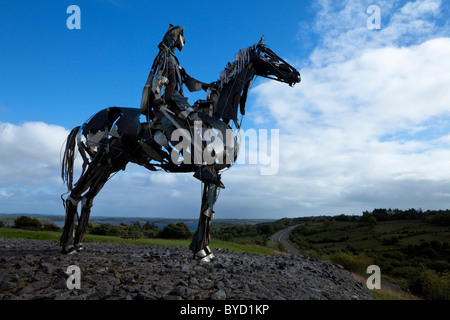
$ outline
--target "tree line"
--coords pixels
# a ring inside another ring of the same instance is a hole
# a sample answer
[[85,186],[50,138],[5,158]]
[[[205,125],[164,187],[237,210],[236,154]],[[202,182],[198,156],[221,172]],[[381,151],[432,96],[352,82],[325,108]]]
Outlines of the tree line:
[[110,236],[116,236],[124,238],[131,238],[135,239],[142,238],[152,238],[175,239],[187,239],[191,237],[192,233],[184,222],[170,223],[161,230],[154,222],[146,222],[143,226],[137,220],[134,224],[128,225],[124,223],[120,223],[119,225],[114,225],[109,223],[95,224],[90,223],[88,226],[88,233],[92,234]]
[[[191,237],[192,233],[184,222],[170,223],[161,230],[154,222],[147,222],[142,225],[138,220],[136,222],[130,225],[123,223],[116,225],[108,223],[99,224],[89,223],[87,230],[88,234],[108,236],[113,236],[136,239],[143,238],[183,239],[187,239]],[[15,219],[12,228],[34,231],[48,231],[61,232],[63,229],[52,223],[41,223],[39,219],[26,216],[20,216]],[[0,220],[0,227],[5,227],[4,223]]]
[[450,209],[442,210],[430,210],[424,211],[421,209],[415,209],[413,208],[405,210],[395,209],[388,208],[390,209],[374,209],[372,212],[364,211],[361,218],[361,221],[368,221],[374,218],[378,221],[408,220],[425,220],[430,223],[435,224],[442,226],[450,226]]

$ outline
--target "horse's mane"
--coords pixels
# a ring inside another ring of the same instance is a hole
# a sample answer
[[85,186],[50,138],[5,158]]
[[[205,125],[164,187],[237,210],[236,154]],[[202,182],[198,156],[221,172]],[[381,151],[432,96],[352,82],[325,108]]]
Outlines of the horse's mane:
[[232,77],[238,75],[242,70],[250,61],[251,54],[257,45],[252,45],[252,46],[239,50],[235,55],[235,59],[231,64],[230,61],[222,72],[221,70],[219,81],[219,87],[222,88],[229,82]]
[[245,115],[245,103],[249,86],[254,75],[254,71],[249,69],[247,67],[251,60],[257,45],[252,45],[252,46],[242,49],[235,54],[235,58],[232,63],[228,63],[224,70],[220,73],[220,77],[218,81],[218,96],[214,103],[215,105],[215,111],[214,115],[220,119],[222,118],[225,122],[232,120],[234,121],[237,127],[239,127],[237,123],[237,115],[238,105],[241,105],[241,114]]

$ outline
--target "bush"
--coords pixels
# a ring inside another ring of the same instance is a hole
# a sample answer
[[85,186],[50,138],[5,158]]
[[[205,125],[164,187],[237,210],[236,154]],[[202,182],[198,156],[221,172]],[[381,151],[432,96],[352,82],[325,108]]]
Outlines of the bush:
[[120,237],[126,238],[137,239],[144,237],[144,233],[140,230],[136,228],[130,227],[125,234]]
[[4,227],[4,222],[0,220],[0,227]]
[[146,238],[156,238],[158,237],[161,230],[158,227],[154,222],[151,222],[151,223],[147,221],[142,227],[143,233]]
[[427,299],[434,300],[450,300],[450,273],[448,272],[439,273],[433,270],[426,269],[417,274],[412,281],[410,285],[411,290]]
[[42,230],[42,225],[41,223],[38,219],[25,216],[21,216],[17,218],[16,218],[14,222],[13,228],[29,230],[38,231]]
[[52,223],[45,223],[43,226],[43,230],[46,231],[51,231],[58,232],[62,231],[62,228],[58,227],[56,224]]
[[175,224],[171,223],[164,228],[160,235],[161,238],[170,239],[187,239],[192,236],[188,226],[184,223],[180,222]]
[[116,226],[109,223],[103,223],[105,224],[95,225],[94,226],[90,232],[93,234],[107,236],[120,236],[118,237],[125,235],[127,232],[126,227],[122,226],[123,225]]
[[350,254],[342,252],[338,252],[330,255],[330,260],[335,263],[342,265],[346,270],[359,274],[366,273],[367,267],[373,264],[370,258],[363,254],[355,255]]
[[278,241],[276,245],[277,249],[280,251],[286,251],[286,249],[283,243],[279,241]]

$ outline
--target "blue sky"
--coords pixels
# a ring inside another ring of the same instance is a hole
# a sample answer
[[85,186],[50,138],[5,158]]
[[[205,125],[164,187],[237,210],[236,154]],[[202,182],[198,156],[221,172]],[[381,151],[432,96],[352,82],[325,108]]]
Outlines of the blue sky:
[[[279,170],[275,175],[262,176],[259,169],[263,164],[237,166],[224,173],[223,180],[227,188],[221,192],[216,208],[217,218],[277,218],[324,214],[356,214],[379,207],[401,208],[446,209],[450,207],[450,154],[449,149],[450,93],[450,2],[437,0],[393,1],[382,0],[310,1],[158,1],[93,0],[89,1],[0,1],[0,213],[35,213],[64,214],[60,197],[65,190],[60,178],[60,149],[70,129],[81,124],[97,111],[109,106],[139,107],[143,87],[161,39],[170,23],[185,26],[186,47],[176,56],[190,75],[204,82],[217,81],[220,72],[238,50],[257,42],[262,35],[273,50],[300,70],[303,82],[293,88],[259,78],[250,93],[244,129],[274,128],[279,130]],[[197,218],[200,204],[200,184],[188,174],[151,173],[130,164],[126,171],[118,173],[105,187],[94,202],[93,215],[117,215],[184,218]],[[66,25],[68,5],[78,5],[81,10],[81,30],[69,30]],[[381,29],[370,30],[366,23],[371,14],[365,11],[371,4],[380,7]],[[203,95],[188,95],[192,103]]]
[[[1,120],[17,124],[26,121],[39,121],[71,127],[83,122],[95,111],[111,105],[136,106],[140,104],[142,89],[154,58],[158,51],[157,47],[170,23],[185,26],[186,46],[179,55],[182,64],[191,75],[205,82],[215,81],[228,61],[232,60],[236,51],[257,42],[264,33],[272,48],[278,48],[280,55],[294,57],[304,47],[294,39],[298,31],[299,20],[308,19],[308,4],[297,1],[289,1],[279,6],[270,1],[259,1],[257,6],[253,1],[169,1],[109,1],[105,0],[83,1],[52,1],[32,2],[31,1],[0,1],[2,51],[0,60],[2,93],[0,97],[2,106]],[[77,4],[81,10],[81,30],[68,30],[65,21],[71,16],[65,12],[70,4]]]

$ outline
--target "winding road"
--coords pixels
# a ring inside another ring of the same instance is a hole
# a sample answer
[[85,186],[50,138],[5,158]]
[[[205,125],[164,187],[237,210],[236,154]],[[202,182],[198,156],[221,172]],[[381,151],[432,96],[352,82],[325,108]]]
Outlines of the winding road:
[[275,234],[272,240],[275,247],[278,242],[279,242],[283,244],[285,248],[289,253],[297,255],[301,255],[300,251],[293,247],[287,240],[289,235],[298,225],[296,225],[282,230]]
[[[289,234],[298,226],[301,224],[299,224],[282,230],[275,234],[272,239],[273,244],[276,248],[277,243],[280,242],[284,245],[285,248],[289,253],[297,255],[301,255],[301,252],[292,246],[288,241]],[[381,280],[381,284],[382,286],[386,286],[398,291],[404,290],[405,289],[396,284]]]

